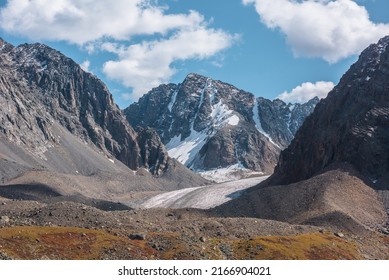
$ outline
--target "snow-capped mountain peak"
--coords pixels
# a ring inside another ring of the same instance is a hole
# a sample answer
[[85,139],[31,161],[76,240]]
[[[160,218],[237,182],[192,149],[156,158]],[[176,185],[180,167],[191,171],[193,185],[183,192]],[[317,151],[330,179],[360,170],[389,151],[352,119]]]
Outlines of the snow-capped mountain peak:
[[132,126],[150,127],[156,130],[166,145],[169,155],[189,167],[197,171],[206,171],[223,168],[229,170],[244,169],[267,173],[271,173],[277,161],[279,152],[287,146],[293,138],[294,134],[307,115],[311,113],[318,99],[313,100],[305,104],[287,104],[280,100],[271,101],[263,98],[256,98],[253,94],[239,89],[229,84],[193,73],[187,76],[183,83],[177,85],[173,84],[162,85],[152,90],[135,103],[125,110],[127,118]]

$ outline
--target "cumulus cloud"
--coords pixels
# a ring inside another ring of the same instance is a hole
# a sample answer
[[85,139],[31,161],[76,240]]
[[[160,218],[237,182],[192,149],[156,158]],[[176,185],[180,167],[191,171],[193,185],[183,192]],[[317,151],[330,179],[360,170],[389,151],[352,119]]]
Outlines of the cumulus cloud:
[[317,57],[322,58],[331,63],[334,63],[342,59],[352,55],[358,54],[370,44],[376,42],[380,38],[389,34],[389,24],[381,24],[372,22],[366,9],[355,2],[351,0],[306,0],[302,1],[288,0],[242,0],[244,5],[254,4],[262,22],[269,28],[278,29],[284,34],[288,43],[296,56]]
[[89,66],[90,68],[90,61],[88,60],[86,60],[80,64],[80,66],[84,71],[89,72],[90,72]]
[[304,103],[310,100],[316,96],[320,98],[325,98],[330,91],[335,87],[334,83],[330,82],[323,81],[319,81],[315,83],[307,82],[303,83],[295,88],[291,91],[280,94],[277,98],[282,100],[287,103]]
[[[99,0],[8,0],[6,5],[0,10],[0,25],[3,30],[35,40],[63,41],[78,45],[89,53],[104,51],[116,54],[119,59],[106,62],[103,67],[103,71],[108,77],[119,82],[128,87],[133,89],[132,98],[137,98],[159,84],[168,81],[174,74],[176,70],[172,67],[173,63],[180,60],[209,58],[231,45],[236,37],[218,29],[212,29],[202,15],[195,11],[189,11],[185,14],[168,14],[168,8],[159,6],[155,0],[117,0],[113,1]],[[140,43],[133,41],[136,34],[149,38]],[[80,66],[89,71],[90,61],[86,61]],[[121,98],[129,99],[130,95],[127,91]]]
[[135,44],[127,47],[122,45],[107,43],[103,44],[102,48],[107,51],[118,54],[119,59],[115,61],[109,61],[104,64],[104,73],[109,77],[113,79],[118,80],[125,85],[133,88],[133,98],[137,98],[148,92],[151,88],[167,82],[177,71],[171,66],[173,62],[181,60],[194,59],[204,59],[212,56],[224,49],[230,46],[236,37],[220,30],[205,28],[207,27],[197,27],[193,29],[185,29],[180,31],[168,38],[161,40],[149,41],[145,41],[139,44]]
[[151,0],[117,0],[113,1],[99,0],[58,0],[54,1],[50,0],[8,0],[6,6],[0,11],[0,26],[7,32],[24,36],[36,40],[62,40],[81,45],[105,37],[120,40],[127,40],[134,35],[154,34],[158,33],[163,34],[171,30],[198,25],[205,20],[199,13],[192,11],[187,14],[165,14],[165,8],[151,5]]

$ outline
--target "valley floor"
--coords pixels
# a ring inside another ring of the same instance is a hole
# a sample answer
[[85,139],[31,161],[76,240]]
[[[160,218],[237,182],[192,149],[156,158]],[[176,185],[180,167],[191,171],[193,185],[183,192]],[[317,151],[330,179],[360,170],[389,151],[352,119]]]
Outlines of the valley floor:
[[207,211],[192,209],[151,209],[108,212],[73,202],[60,202],[52,204],[46,204],[30,201],[1,200],[0,205],[0,259],[170,259],[332,259],[389,259],[388,251],[381,249],[389,247],[389,238],[369,231],[363,238],[346,232],[342,235],[324,228],[304,225],[293,225],[281,222],[251,218],[225,218],[213,216]]
[[[389,236],[369,229],[356,232],[342,228],[293,224],[278,221],[223,214],[213,209],[198,209],[210,208],[236,198],[246,189],[258,184],[267,177],[258,177],[242,180],[158,194],[148,193],[149,200],[144,201],[144,194],[135,195],[138,204],[143,201],[143,208],[133,209],[120,207],[112,202],[106,205],[95,200],[75,199],[66,201],[66,197],[62,200],[57,197],[38,200],[0,198],[0,259],[198,259],[332,259],[389,259]],[[104,211],[109,209],[118,211]]]

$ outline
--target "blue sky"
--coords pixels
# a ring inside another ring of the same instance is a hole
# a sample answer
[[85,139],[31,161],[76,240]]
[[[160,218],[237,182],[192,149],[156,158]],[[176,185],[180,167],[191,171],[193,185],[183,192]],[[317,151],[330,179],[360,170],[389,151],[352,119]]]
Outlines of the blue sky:
[[108,86],[120,107],[125,108],[157,84],[171,82],[180,83],[190,71],[230,83],[240,88],[270,99],[279,97],[288,102],[305,101],[316,95],[323,97],[339,80],[341,76],[357,58],[362,49],[389,33],[389,0],[308,0],[304,1],[278,0],[119,0],[112,1],[100,0],[91,1],[87,0],[0,0],[0,36],[15,45],[26,42],[41,42],[59,50],[102,79]]

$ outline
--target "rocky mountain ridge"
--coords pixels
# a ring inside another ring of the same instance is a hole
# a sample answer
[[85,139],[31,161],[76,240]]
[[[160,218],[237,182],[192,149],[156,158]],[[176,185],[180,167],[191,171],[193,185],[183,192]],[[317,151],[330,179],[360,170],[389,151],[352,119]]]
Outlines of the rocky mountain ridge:
[[[0,153],[0,170],[1,180],[5,183],[30,171],[58,172],[62,174],[90,177],[101,173],[109,181],[120,177],[128,190],[140,188],[154,187],[164,185],[155,181],[153,176],[174,178],[177,182],[169,186],[181,184],[176,171],[180,170],[184,177],[191,177],[192,173],[170,158],[158,135],[148,130],[135,132],[113,100],[112,96],[103,82],[93,75],[82,70],[79,65],[59,52],[43,44],[25,44],[15,47],[1,39],[0,42]],[[205,182],[195,174],[189,184],[195,185]],[[145,179],[142,186],[135,177],[139,171]],[[102,188],[107,181],[101,180]]]
[[211,170],[232,167],[268,173],[272,173],[281,150],[287,147],[306,116],[310,114],[319,100],[315,98],[304,104],[287,104],[277,99],[273,101],[261,97],[257,98],[251,93],[238,89],[232,85],[196,74],[189,74],[181,84],[172,84],[162,85],[152,90],[141,98],[138,102],[131,105],[124,111],[130,124],[134,127],[151,127],[157,131],[168,150],[170,156],[175,158],[185,165],[197,171]]
[[[42,152],[59,141],[51,132],[52,118],[72,133],[88,143],[93,144],[106,153],[108,157],[117,158],[131,169],[135,170],[145,165],[145,161],[139,156],[142,150],[137,141],[137,134],[126,122],[105,85],[92,74],[84,72],[75,62],[56,51],[42,44],[22,45],[15,48],[3,41],[1,49],[2,75],[2,104],[11,104],[2,110],[2,123],[3,132],[9,139],[15,142],[21,142],[35,152]],[[165,170],[168,155],[164,150],[158,154],[159,158],[152,159],[159,164],[150,168],[153,173],[158,174]],[[19,133],[27,133],[23,138]],[[15,107],[11,109],[12,103],[11,98]],[[38,147],[34,147],[35,143],[39,143]],[[6,72],[13,73],[8,76]],[[31,138],[31,132],[35,137]],[[162,146],[161,142],[156,144]]]
[[337,86],[329,93],[328,97],[319,103],[313,113],[306,120],[289,147],[281,153],[280,160],[271,180],[273,184],[286,184],[307,179],[333,163],[347,162],[356,168],[360,173],[368,178],[378,188],[386,188],[389,177],[389,135],[388,131],[389,123],[389,35],[364,50],[357,61],[344,75]]

